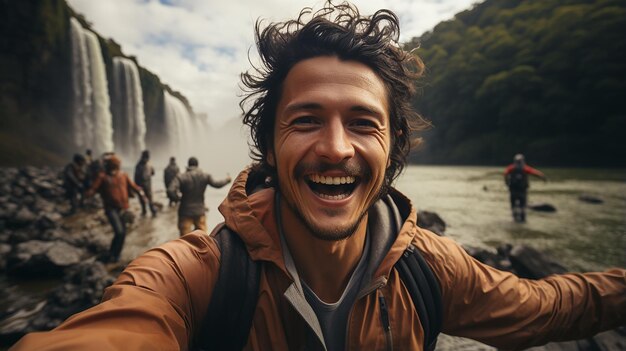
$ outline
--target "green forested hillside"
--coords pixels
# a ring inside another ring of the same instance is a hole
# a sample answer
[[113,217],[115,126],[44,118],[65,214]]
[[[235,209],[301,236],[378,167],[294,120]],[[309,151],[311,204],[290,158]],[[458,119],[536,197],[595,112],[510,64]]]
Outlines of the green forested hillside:
[[515,152],[524,152],[531,163],[547,165],[591,166],[626,166],[626,13],[626,2],[622,0],[585,1],[581,0],[487,0],[471,9],[457,14],[453,20],[441,23],[432,30],[406,44],[408,49],[421,45],[417,52],[427,66],[426,77],[420,84],[421,95],[414,101],[417,108],[435,127],[423,135],[427,142],[422,150],[412,155],[412,162],[470,164],[502,164],[510,161]]

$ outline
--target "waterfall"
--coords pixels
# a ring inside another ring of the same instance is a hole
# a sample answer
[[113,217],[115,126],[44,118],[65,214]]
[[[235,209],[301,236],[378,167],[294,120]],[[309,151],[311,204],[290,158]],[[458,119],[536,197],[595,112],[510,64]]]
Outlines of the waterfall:
[[194,156],[198,157],[199,153],[205,152],[206,130],[199,119],[192,115],[181,100],[173,96],[169,92],[165,91],[164,92],[165,126],[167,133],[167,150],[171,156],[175,156],[182,160],[187,160],[190,156]]
[[112,117],[109,109],[110,103],[105,67],[102,56],[100,45],[97,36],[92,32],[83,28],[77,19],[71,17],[72,65],[72,79],[74,94],[73,119],[73,130],[75,145],[80,148],[91,148],[97,153],[113,150],[113,140]]
[[138,156],[141,151],[145,149],[146,124],[143,103],[142,91],[139,73],[136,64],[132,60],[121,57],[113,57],[114,79],[114,85],[115,105],[114,114],[115,118],[113,122],[115,142],[119,153],[126,155],[132,159]]

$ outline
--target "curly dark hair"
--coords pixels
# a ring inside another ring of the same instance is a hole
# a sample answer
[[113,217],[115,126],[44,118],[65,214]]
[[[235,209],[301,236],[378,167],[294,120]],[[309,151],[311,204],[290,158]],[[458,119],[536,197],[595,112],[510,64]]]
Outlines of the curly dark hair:
[[267,174],[274,175],[276,170],[266,162],[266,156],[273,140],[276,108],[281,96],[283,82],[292,67],[301,61],[318,56],[335,56],[342,60],[353,60],[367,65],[383,80],[388,94],[391,137],[390,166],[385,173],[385,186],[390,186],[406,165],[406,159],[411,147],[421,143],[421,138],[415,137],[414,132],[424,130],[429,124],[411,107],[411,99],[415,92],[415,82],[424,72],[424,65],[419,57],[403,50],[399,45],[399,21],[396,15],[388,10],[380,10],[371,16],[361,16],[357,8],[348,3],[334,4],[329,0],[322,9],[315,12],[310,8],[303,8],[297,19],[278,23],[271,23],[262,29],[262,20],[257,20],[255,27],[256,44],[262,62],[260,66],[241,74],[245,94],[240,104],[243,114],[243,123],[251,128],[251,157],[258,162]]

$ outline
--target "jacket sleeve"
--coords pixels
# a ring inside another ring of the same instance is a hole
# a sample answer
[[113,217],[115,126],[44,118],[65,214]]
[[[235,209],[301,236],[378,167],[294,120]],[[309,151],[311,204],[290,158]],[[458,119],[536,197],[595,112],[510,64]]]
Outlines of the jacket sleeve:
[[22,338],[11,350],[15,351],[30,350],[187,350],[194,331],[201,323],[208,306],[219,269],[219,251],[211,238],[200,231],[196,231],[147,252],[133,261],[120,275],[114,284],[106,289],[102,303],[71,317],[53,331],[31,333]]
[[125,174],[126,180],[128,186],[128,190],[129,192],[133,191],[138,194],[141,195],[142,193],[142,188],[138,186],[135,182],[133,182],[127,174]]
[[448,238],[438,238],[436,254],[432,254],[429,260],[441,283],[444,312],[443,333],[471,338],[500,348],[511,349],[521,349],[551,341],[579,339],[626,323],[626,269],[613,269],[600,273],[576,273],[550,276],[540,280],[521,279],[513,274],[497,270],[474,259],[455,243]]
[[230,178],[226,178],[222,180],[216,181],[218,180],[214,180],[212,176],[208,174],[206,174],[208,184],[215,188],[220,188],[226,185],[231,182]]
[[88,190],[85,192],[85,196],[89,197],[94,195],[96,191],[98,191],[102,183],[105,176],[103,174],[99,174]]
[[544,179],[545,178],[545,174],[542,172],[534,168],[527,165],[524,166],[524,171],[528,174]]

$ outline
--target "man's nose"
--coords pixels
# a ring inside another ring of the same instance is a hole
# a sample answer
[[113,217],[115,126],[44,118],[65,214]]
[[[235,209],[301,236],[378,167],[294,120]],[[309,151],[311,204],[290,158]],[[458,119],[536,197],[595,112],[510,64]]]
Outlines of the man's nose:
[[338,163],[346,159],[353,157],[355,152],[350,136],[342,122],[334,122],[328,124],[325,126],[320,138],[317,142],[315,148],[317,155],[327,160],[331,163]]

